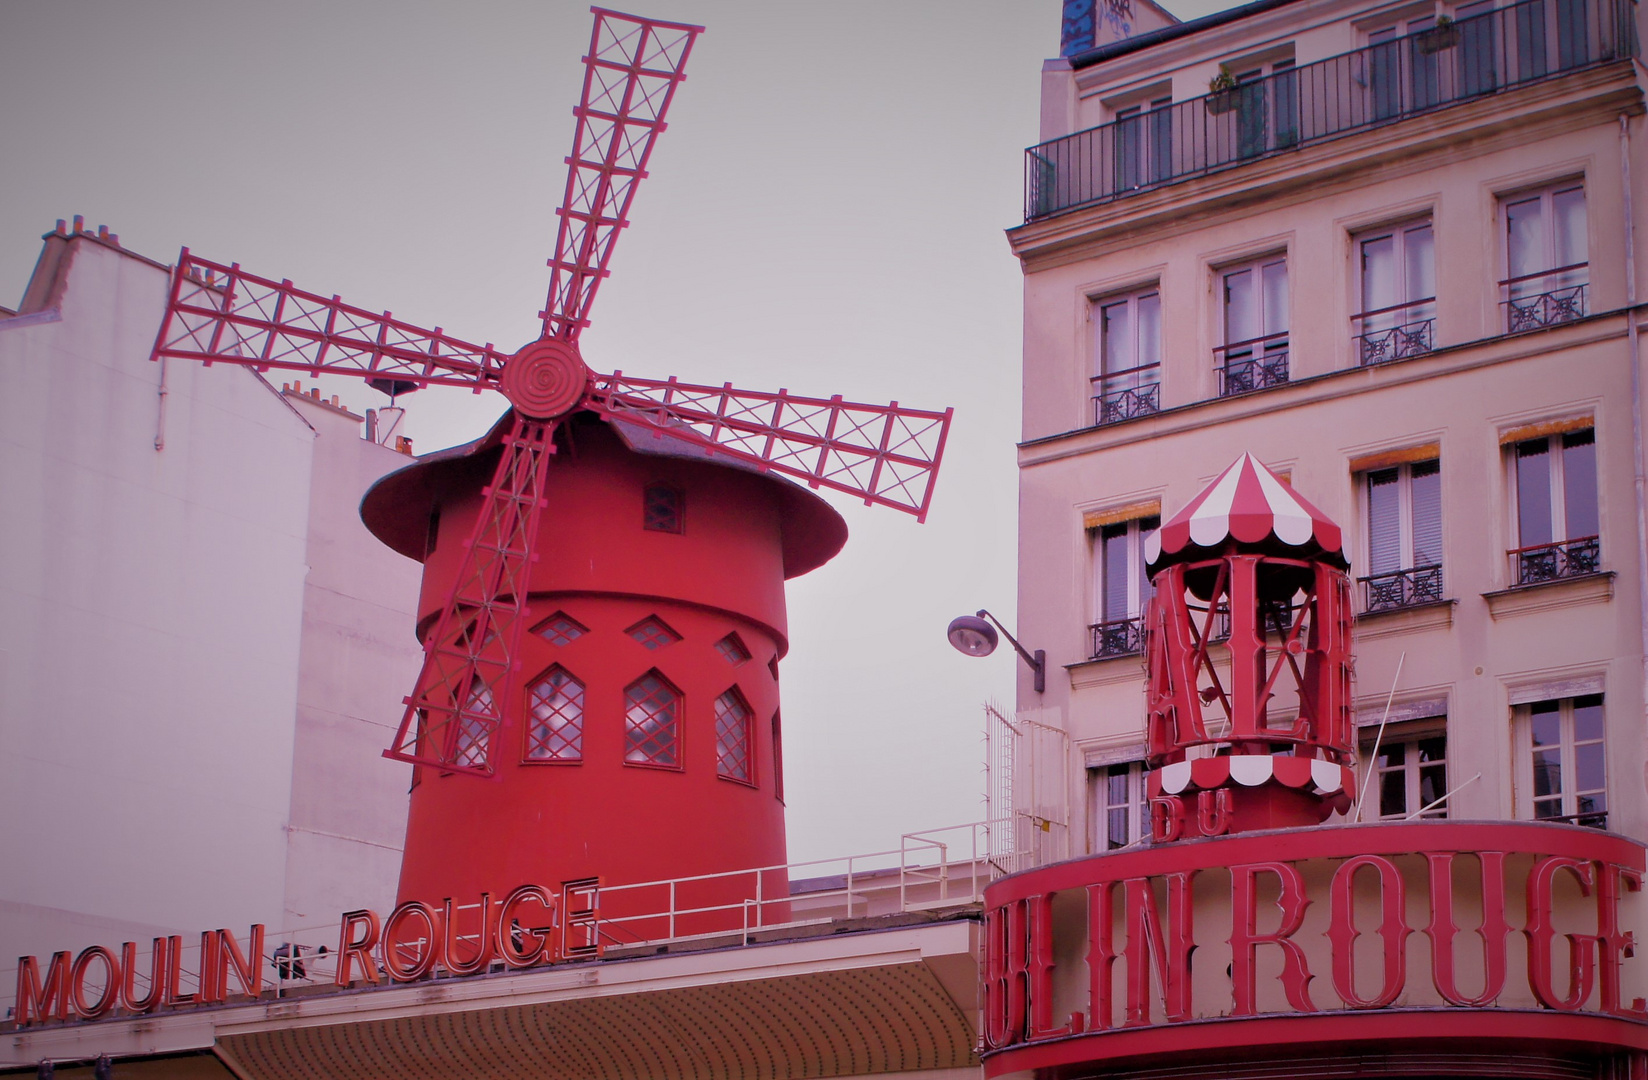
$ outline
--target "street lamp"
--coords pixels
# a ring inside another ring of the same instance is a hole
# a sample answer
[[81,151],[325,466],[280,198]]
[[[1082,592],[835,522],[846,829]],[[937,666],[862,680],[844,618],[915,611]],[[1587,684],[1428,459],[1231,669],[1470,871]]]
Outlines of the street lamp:
[[998,644],[997,628],[1007,638],[1019,655],[1032,669],[1034,678],[1033,687],[1037,694],[1045,691],[1045,650],[1036,650],[1033,654],[1025,649],[1007,629],[986,610],[981,609],[975,615],[958,617],[952,620],[947,629],[947,638],[957,650],[971,656],[985,656],[993,652]]

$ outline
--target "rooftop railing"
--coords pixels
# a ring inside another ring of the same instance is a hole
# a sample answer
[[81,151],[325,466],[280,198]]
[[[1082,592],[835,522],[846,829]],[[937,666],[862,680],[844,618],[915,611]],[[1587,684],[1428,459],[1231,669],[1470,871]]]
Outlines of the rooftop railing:
[[1026,222],[1200,175],[1301,146],[1349,134],[1569,72],[1636,56],[1635,0],[1525,0],[1494,11],[1245,82],[1229,90],[1159,108],[1032,147],[1026,151]]

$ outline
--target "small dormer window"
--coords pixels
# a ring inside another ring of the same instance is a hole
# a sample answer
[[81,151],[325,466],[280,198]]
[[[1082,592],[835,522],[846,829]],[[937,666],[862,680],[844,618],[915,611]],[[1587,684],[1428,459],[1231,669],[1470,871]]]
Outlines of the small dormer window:
[[643,494],[643,529],[678,534],[684,532],[684,495],[680,489],[670,484],[660,482],[647,485]]

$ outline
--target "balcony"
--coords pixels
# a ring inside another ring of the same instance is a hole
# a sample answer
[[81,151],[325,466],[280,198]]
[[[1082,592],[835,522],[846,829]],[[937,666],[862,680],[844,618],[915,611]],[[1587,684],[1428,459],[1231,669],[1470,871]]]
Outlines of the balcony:
[[1090,659],[1099,660],[1138,654],[1143,651],[1143,626],[1141,617],[1135,617],[1108,621],[1090,625]]
[[1220,378],[1220,397],[1230,397],[1285,384],[1289,381],[1288,338],[1286,333],[1225,345],[1215,350]]
[[1418,356],[1435,350],[1434,297],[1408,304],[1361,313],[1352,317],[1353,326],[1359,331],[1354,337],[1359,365],[1368,366]]
[[1539,329],[1584,318],[1588,309],[1588,264],[1580,263],[1500,281],[1506,315],[1506,333],[1516,333]]
[[1250,81],[1229,90],[1181,102],[1034,146],[1026,150],[1025,221],[1032,221],[1075,208],[1114,199],[1497,93],[1501,90],[1636,56],[1635,0],[1524,0],[1515,4],[1391,42],[1378,44]]
[[1548,582],[1597,574],[1600,570],[1600,541],[1597,535],[1529,546],[1509,551],[1513,579],[1518,586],[1535,585]]
[[1094,425],[1100,426],[1155,413],[1160,410],[1159,364],[1151,364],[1093,378],[1091,382],[1093,387]]
[[1435,564],[1365,577],[1357,579],[1363,588],[1364,614],[1391,611],[1444,601],[1442,565]]

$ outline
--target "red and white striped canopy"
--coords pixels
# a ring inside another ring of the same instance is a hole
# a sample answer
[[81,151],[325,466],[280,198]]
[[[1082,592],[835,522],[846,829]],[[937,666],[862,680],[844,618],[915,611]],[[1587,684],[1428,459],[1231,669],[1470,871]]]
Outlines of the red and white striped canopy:
[[1263,551],[1282,549],[1291,556],[1324,556],[1342,568],[1347,567],[1340,527],[1249,453],[1245,453],[1146,540],[1145,553],[1149,572],[1153,574],[1164,565],[1221,551],[1229,541]]

